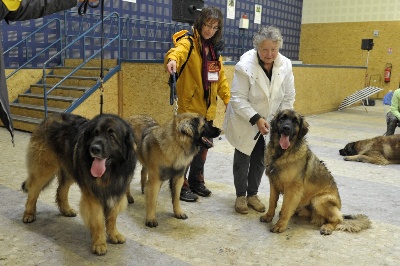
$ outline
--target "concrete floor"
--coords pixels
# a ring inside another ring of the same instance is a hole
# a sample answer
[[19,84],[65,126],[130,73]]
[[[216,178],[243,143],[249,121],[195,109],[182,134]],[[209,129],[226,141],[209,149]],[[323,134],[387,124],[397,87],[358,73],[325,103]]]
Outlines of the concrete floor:
[[[90,251],[90,235],[79,216],[71,218],[61,216],[54,202],[56,182],[41,194],[37,207],[37,220],[31,224],[25,224],[21,221],[26,197],[19,188],[26,176],[25,153],[30,134],[17,131],[15,139],[16,147],[12,146],[8,132],[0,127],[1,166],[0,175],[0,265],[229,265],[399,265],[400,257],[400,165],[380,166],[355,162],[345,162],[337,151],[348,142],[381,135],[385,132],[385,118],[382,103],[378,100],[375,107],[360,106],[306,118],[310,125],[310,131],[307,137],[311,148],[326,164],[336,179],[342,201],[342,212],[348,214],[364,213],[372,219],[372,228],[357,234],[337,231],[329,236],[320,236],[318,228],[304,221],[292,218],[287,230],[280,234],[269,233],[269,224],[258,222],[261,214],[252,210],[246,216],[234,212],[235,192],[232,173],[233,149],[224,137],[215,141],[215,147],[210,149],[205,171],[207,185],[213,193],[210,198],[202,198],[196,203],[181,203],[190,219],[180,221],[172,216],[172,206],[167,185],[163,186],[159,196],[157,215],[159,227],[150,229],[144,225],[145,212],[144,197],[140,192],[140,165],[138,165],[131,189],[136,202],[119,216],[117,223],[119,229],[127,238],[127,243],[120,245],[108,244],[108,253],[104,256],[92,255]],[[269,188],[268,180],[265,175],[260,186],[259,196],[264,203],[268,203]],[[78,209],[80,194],[79,189],[75,184],[70,191],[70,204]]]

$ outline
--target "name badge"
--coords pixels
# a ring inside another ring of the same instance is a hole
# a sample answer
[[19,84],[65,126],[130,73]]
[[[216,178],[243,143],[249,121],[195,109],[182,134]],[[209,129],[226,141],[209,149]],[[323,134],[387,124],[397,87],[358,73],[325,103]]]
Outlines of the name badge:
[[207,63],[208,81],[211,82],[217,82],[219,79],[219,72],[221,68],[220,61],[208,61]]

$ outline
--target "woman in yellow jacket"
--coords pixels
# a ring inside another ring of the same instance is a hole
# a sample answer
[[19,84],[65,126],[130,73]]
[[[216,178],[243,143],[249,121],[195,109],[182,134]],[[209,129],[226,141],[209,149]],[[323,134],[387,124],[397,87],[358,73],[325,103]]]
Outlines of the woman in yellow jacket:
[[[225,74],[222,62],[222,58],[219,54],[223,47],[222,35],[223,21],[223,16],[220,10],[215,7],[207,7],[202,9],[200,14],[193,26],[191,34],[184,31],[174,34],[173,38],[175,46],[166,53],[164,64],[167,71],[171,74],[176,73],[180,73],[178,80],[176,86],[178,101],[178,113],[185,113],[187,112],[198,113],[205,116],[207,121],[212,124],[216,116],[217,102],[217,95],[221,98],[226,106],[230,98],[230,89]],[[204,166],[208,149],[201,148],[199,152],[194,158],[190,166],[188,178],[185,177],[185,181],[181,191],[181,200],[191,202],[196,201],[198,197],[193,192],[201,196],[209,196],[212,192],[206,188],[204,180]],[[180,69],[187,62],[181,74]]]

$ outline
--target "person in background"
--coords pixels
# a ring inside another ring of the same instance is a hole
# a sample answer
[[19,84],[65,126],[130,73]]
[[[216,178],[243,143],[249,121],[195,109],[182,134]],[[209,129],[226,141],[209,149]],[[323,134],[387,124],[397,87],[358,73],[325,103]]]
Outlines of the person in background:
[[264,135],[268,134],[270,127],[269,122],[277,111],[285,109],[293,109],[295,94],[294,78],[291,61],[278,52],[282,46],[283,40],[280,30],[273,26],[264,26],[253,36],[253,49],[244,53],[236,65],[231,88],[231,98],[227,108],[224,123],[224,127],[226,138],[235,148],[233,162],[233,172],[236,195],[235,210],[242,214],[248,214],[248,206],[259,212],[265,212],[265,206],[259,199],[257,195],[262,176],[265,170],[264,156],[265,142]]
[[387,126],[387,130],[385,134],[386,136],[393,135],[395,132],[396,127],[400,126],[400,88],[396,90],[395,90],[392,97],[390,109],[386,115]]
[[[73,0],[0,0],[0,19],[7,22],[12,21],[20,21],[38,18],[75,7],[81,1]],[[2,37],[2,33],[0,28],[0,102],[0,118],[3,124],[11,134],[13,144],[14,142],[13,125],[10,113],[10,109],[8,96],[8,92],[5,73],[5,68],[3,54],[3,48],[1,43]]]
[[[179,73],[182,66],[187,60],[187,62],[177,81],[176,86],[178,101],[178,113],[184,113],[189,112],[201,114],[206,117],[207,122],[211,125],[216,116],[217,104],[217,95],[227,105],[230,98],[230,90],[224,70],[220,53],[223,48],[222,34],[223,26],[223,16],[220,10],[215,7],[204,7],[201,11],[192,28],[192,32],[182,31],[175,33],[173,37],[175,45],[166,53],[164,63],[166,69],[170,74]],[[208,150],[205,148],[201,148],[198,154],[194,157],[189,170],[188,178],[185,177],[184,183],[181,190],[180,199],[184,201],[193,202],[198,199],[198,195],[206,197],[210,195],[211,191],[205,186],[204,173],[204,166]]]

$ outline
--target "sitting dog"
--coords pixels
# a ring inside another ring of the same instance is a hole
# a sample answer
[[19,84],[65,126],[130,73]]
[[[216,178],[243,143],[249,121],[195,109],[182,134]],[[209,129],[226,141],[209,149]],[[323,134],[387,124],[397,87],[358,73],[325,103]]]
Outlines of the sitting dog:
[[[330,235],[332,231],[340,229],[352,232],[356,232],[370,227],[370,221],[365,215],[343,216],[341,212],[341,202],[337,186],[333,177],[324,164],[309,148],[304,137],[308,132],[308,124],[303,117],[293,110],[284,110],[277,113],[271,122],[270,141],[267,146],[265,154],[266,170],[266,174],[269,178],[270,188],[269,208],[266,214],[259,219],[263,222],[271,222],[275,214],[278,199],[280,194],[283,194],[283,203],[279,219],[272,227],[269,231],[277,233],[283,232],[286,228],[291,217],[295,213],[303,217],[311,218],[311,223],[320,226],[320,233],[323,235]],[[346,218],[353,220],[344,220]]]

